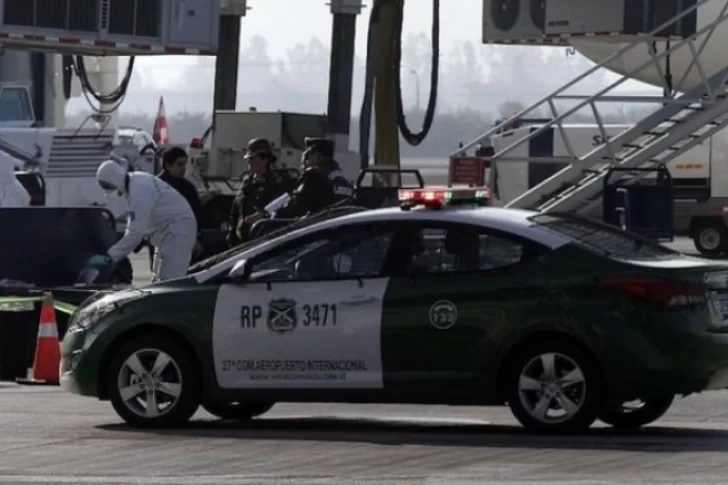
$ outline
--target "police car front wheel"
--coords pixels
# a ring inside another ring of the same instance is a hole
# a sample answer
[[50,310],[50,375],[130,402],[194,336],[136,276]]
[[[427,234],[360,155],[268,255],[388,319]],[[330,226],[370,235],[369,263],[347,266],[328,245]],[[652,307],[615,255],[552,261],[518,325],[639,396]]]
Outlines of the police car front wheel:
[[203,408],[209,413],[218,418],[225,420],[247,421],[266,413],[273,407],[275,403],[266,401],[252,401],[248,402],[219,402],[203,403]]
[[198,368],[184,346],[168,337],[157,335],[148,335],[125,343],[113,356],[107,377],[108,392],[112,405],[119,416],[130,425],[138,427],[174,427],[184,424],[192,417],[199,407],[201,398],[201,381]]

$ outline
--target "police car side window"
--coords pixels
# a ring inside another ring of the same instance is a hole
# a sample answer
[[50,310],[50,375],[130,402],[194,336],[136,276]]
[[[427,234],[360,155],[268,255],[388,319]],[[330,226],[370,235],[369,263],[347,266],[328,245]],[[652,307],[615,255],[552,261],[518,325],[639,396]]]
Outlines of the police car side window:
[[265,257],[253,265],[250,279],[254,281],[266,281],[286,279],[292,279],[293,271],[293,266],[296,260],[306,256],[326,245],[329,241],[326,239],[318,239],[301,245],[297,245],[281,252],[276,252],[270,257]]
[[522,262],[524,247],[522,243],[508,238],[486,233],[478,228],[452,225],[445,228],[424,228],[419,231],[412,240],[411,257],[411,270],[416,274],[432,274],[487,271],[506,267]]
[[320,238],[310,239],[303,243],[290,246],[281,251],[276,251],[258,261],[253,263],[251,279],[255,281],[308,281],[380,276],[384,263],[394,236],[394,230],[374,231],[368,228],[361,228],[330,233]]
[[479,270],[490,270],[509,266],[520,263],[523,257],[524,247],[522,243],[493,235],[481,235],[479,237]]

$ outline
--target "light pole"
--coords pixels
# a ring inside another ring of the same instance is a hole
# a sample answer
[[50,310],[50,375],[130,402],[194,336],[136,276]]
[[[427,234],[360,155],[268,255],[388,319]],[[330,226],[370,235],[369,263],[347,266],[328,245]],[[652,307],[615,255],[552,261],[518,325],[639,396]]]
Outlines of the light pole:
[[416,88],[416,110],[419,114],[421,108],[420,101],[420,81],[419,74],[416,70],[412,69],[411,71],[410,69],[410,74],[414,76],[415,80]]

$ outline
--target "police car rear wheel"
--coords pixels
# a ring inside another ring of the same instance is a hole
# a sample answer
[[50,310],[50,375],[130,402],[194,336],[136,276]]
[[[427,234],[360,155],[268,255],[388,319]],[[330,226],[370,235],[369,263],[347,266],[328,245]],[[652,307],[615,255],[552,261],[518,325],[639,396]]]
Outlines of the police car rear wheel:
[[149,335],[131,341],[122,346],[113,357],[107,379],[107,383],[110,400],[117,414],[129,424],[136,427],[175,427],[185,424],[192,417],[199,407],[201,398],[201,382],[198,369],[186,348],[179,343],[159,335]]
[[530,344],[513,356],[506,379],[507,400],[512,412],[516,418],[526,429],[542,433],[571,433],[585,431],[596,421],[598,408],[601,398],[600,372],[596,363],[590,354],[578,346],[567,341],[557,340],[547,340]]
[[632,402],[620,403],[616,405],[605,406],[599,413],[599,419],[605,423],[617,428],[630,429],[638,428],[644,426],[660,419],[670,408],[674,400],[674,395],[666,395],[668,396],[655,397],[642,399]]
[[275,403],[263,401],[250,401],[252,402],[208,403],[204,403],[202,406],[207,412],[223,420],[228,420],[247,421],[264,414],[273,407]]

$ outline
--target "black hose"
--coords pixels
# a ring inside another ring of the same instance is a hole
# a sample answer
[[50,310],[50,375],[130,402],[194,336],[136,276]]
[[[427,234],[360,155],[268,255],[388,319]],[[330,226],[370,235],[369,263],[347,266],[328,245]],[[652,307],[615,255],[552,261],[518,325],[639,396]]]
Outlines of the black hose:
[[213,133],[214,129],[214,123],[213,123],[206,129],[201,138],[201,140],[203,145],[203,147],[206,142],[209,136]]
[[406,142],[412,146],[417,146],[426,138],[432,126],[436,109],[439,78],[440,30],[440,0],[433,0],[432,49],[432,54],[429,98],[422,129],[419,133],[413,133],[407,124],[402,97],[401,72],[402,42],[403,14],[404,0],[402,0],[397,19],[395,39],[396,39],[394,60],[395,64],[395,84],[397,95],[397,121],[402,135]]
[[[108,114],[112,113],[118,109],[126,96],[133,72],[135,61],[135,56],[130,57],[125,74],[122,80],[115,90],[107,94],[102,94],[97,92],[92,85],[88,77],[83,56],[76,56],[73,66],[81,84],[83,93],[90,105],[97,113],[104,114]],[[96,108],[91,101],[90,97],[94,98],[101,106],[107,106],[112,105],[110,108],[104,109],[100,107]]]
[[87,89],[92,97],[101,103],[106,104],[113,104],[121,100],[126,94],[133,72],[135,61],[135,57],[131,57],[124,76],[120,84],[115,90],[108,94],[100,94],[95,91],[88,78],[84,60],[82,56],[76,56],[76,68],[83,87]]
[[[402,0],[398,9],[396,22],[394,64],[397,99],[397,117],[398,125],[405,141],[412,146],[417,146],[424,140],[429,133],[434,119],[436,108],[439,79],[440,34],[440,0],[433,0],[432,51],[430,93],[425,115],[422,131],[418,133],[412,133],[407,124],[402,97],[401,72],[403,12],[404,0]],[[368,168],[371,127],[371,120],[377,61],[376,56],[377,52],[378,30],[377,26],[379,22],[381,9],[387,0],[375,0],[370,16],[368,31],[365,88],[360,114],[359,152],[361,159],[361,169]]]

